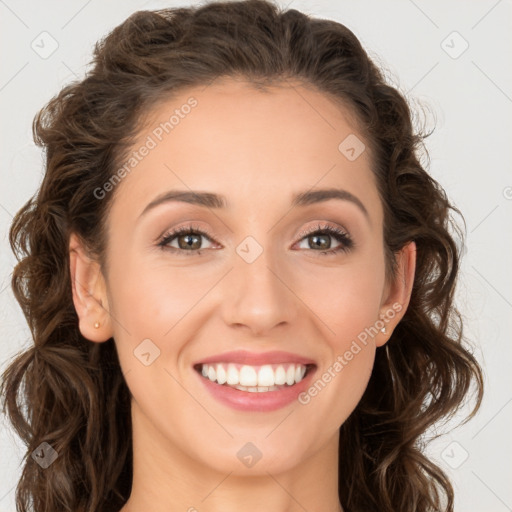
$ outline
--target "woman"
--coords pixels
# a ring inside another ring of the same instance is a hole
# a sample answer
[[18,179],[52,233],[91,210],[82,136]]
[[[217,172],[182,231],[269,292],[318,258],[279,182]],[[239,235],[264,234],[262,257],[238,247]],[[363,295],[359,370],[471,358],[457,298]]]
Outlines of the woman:
[[[34,335],[34,346],[20,355],[5,371],[1,390],[10,420],[27,445],[29,457],[17,490],[18,510],[26,511],[31,500],[35,511],[173,511],[288,510],[369,512],[453,510],[453,490],[446,474],[422,453],[421,436],[434,423],[455,413],[475,384],[477,412],[482,396],[482,373],[466,346],[453,300],[460,257],[450,230],[452,206],[441,187],[423,169],[416,154],[424,136],[414,131],[407,102],[383,77],[352,32],[339,23],[311,18],[260,0],[135,13],[96,46],[94,65],[85,80],[67,86],[35,117],[35,141],[46,149],[46,173],[39,191],[14,218],[10,241],[19,258],[12,285]],[[16,399],[20,392],[28,411]]]

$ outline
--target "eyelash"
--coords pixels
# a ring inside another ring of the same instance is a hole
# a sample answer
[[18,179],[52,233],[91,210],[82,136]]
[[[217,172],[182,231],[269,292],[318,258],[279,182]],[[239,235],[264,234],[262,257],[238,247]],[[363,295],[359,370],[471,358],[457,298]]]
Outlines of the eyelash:
[[[333,255],[342,252],[349,252],[355,245],[349,234],[339,228],[334,226],[318,224],[316,228],[310,229],[300,233],[299,238],[299,242],[305,238],[312,235],[329,235],[341,244],[339,247],[325,251],[316,251],[313,249],[308,249],[314,252],[319,252],[323,255]],[[203,236],[213,242],[213,237],[206,231],[192,225],[187,226],[183,226],[163,235],[157,245],[164,250],[168,250],[172,252],[186,253],[186,256],[201,255],[201,249],[190,250],[190,251],[167,246],[173,239],[185,234],[194,234]]]

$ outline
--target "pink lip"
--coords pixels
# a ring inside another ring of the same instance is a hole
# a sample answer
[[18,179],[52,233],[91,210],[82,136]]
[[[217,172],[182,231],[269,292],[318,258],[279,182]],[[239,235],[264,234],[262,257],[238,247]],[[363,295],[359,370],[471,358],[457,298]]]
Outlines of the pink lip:
[[311,365],[316,364],[314,360],[288,352],[280,351],[276,351],[261,353],[254,353],[242,350],[238,350],[216,355],[205,359],[202,359],[193,364],[194,366],[199,364],[228,363],[232,363],[245,364],[254,366],[258,366],[266,364],[289,363],[293,363],[306,365],[311,364]]
[[303,392],[310,387],[316,366],[308,371],[302,381],[292,386],[285,386],[275,391],[261,392],[252,392],[244,391],[224,385],[213,382],[196,372],[197,375],[209,392],[218,400],[225,405],[237,410],[255,412],[268,412],[276,410],[286,406],[298,399],[299,394]]

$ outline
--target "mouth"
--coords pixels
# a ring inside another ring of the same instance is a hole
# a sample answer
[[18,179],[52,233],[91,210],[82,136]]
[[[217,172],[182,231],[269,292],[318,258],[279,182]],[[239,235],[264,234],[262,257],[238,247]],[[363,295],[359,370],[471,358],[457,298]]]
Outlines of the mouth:
[[251,365],[228,362],[221,362],[217,363],[201,363],[194,365],[194,369],[205,379],[222,386],[227,386],[242,391],[254,393],[264,393],[278,391],[285,388],[294,386],[302,381],[317,365],[311,364],[305,364],[285,362],[279,363],[259,365]]
[[317,364],[312,360],[292,353],[277,351],[257,354],[244,351],[234,351],[207,358],[193,364],[193,369],[208,392],[217,400],[228,407],[242,411],[250,411],[267,412],[276,410],[291,404],[296,401],[298,396],[310,385],[313,375],[317,369]]

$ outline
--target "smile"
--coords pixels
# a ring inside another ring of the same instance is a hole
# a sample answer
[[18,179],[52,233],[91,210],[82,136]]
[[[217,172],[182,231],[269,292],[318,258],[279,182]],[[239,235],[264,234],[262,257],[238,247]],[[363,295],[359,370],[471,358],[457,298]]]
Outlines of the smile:
[[292,386],[302,381],[307,372],[313,365],[307,365],[290,363],[272,364],[267,364],[259,366],[245,365],[233,363],[215,363],[211,364],[201,364],[196,366],[196,371],[200,372],[203,377],[220,385],[228,386],[242,391],[253,392],[263,392],[276,391],[285,386]]

